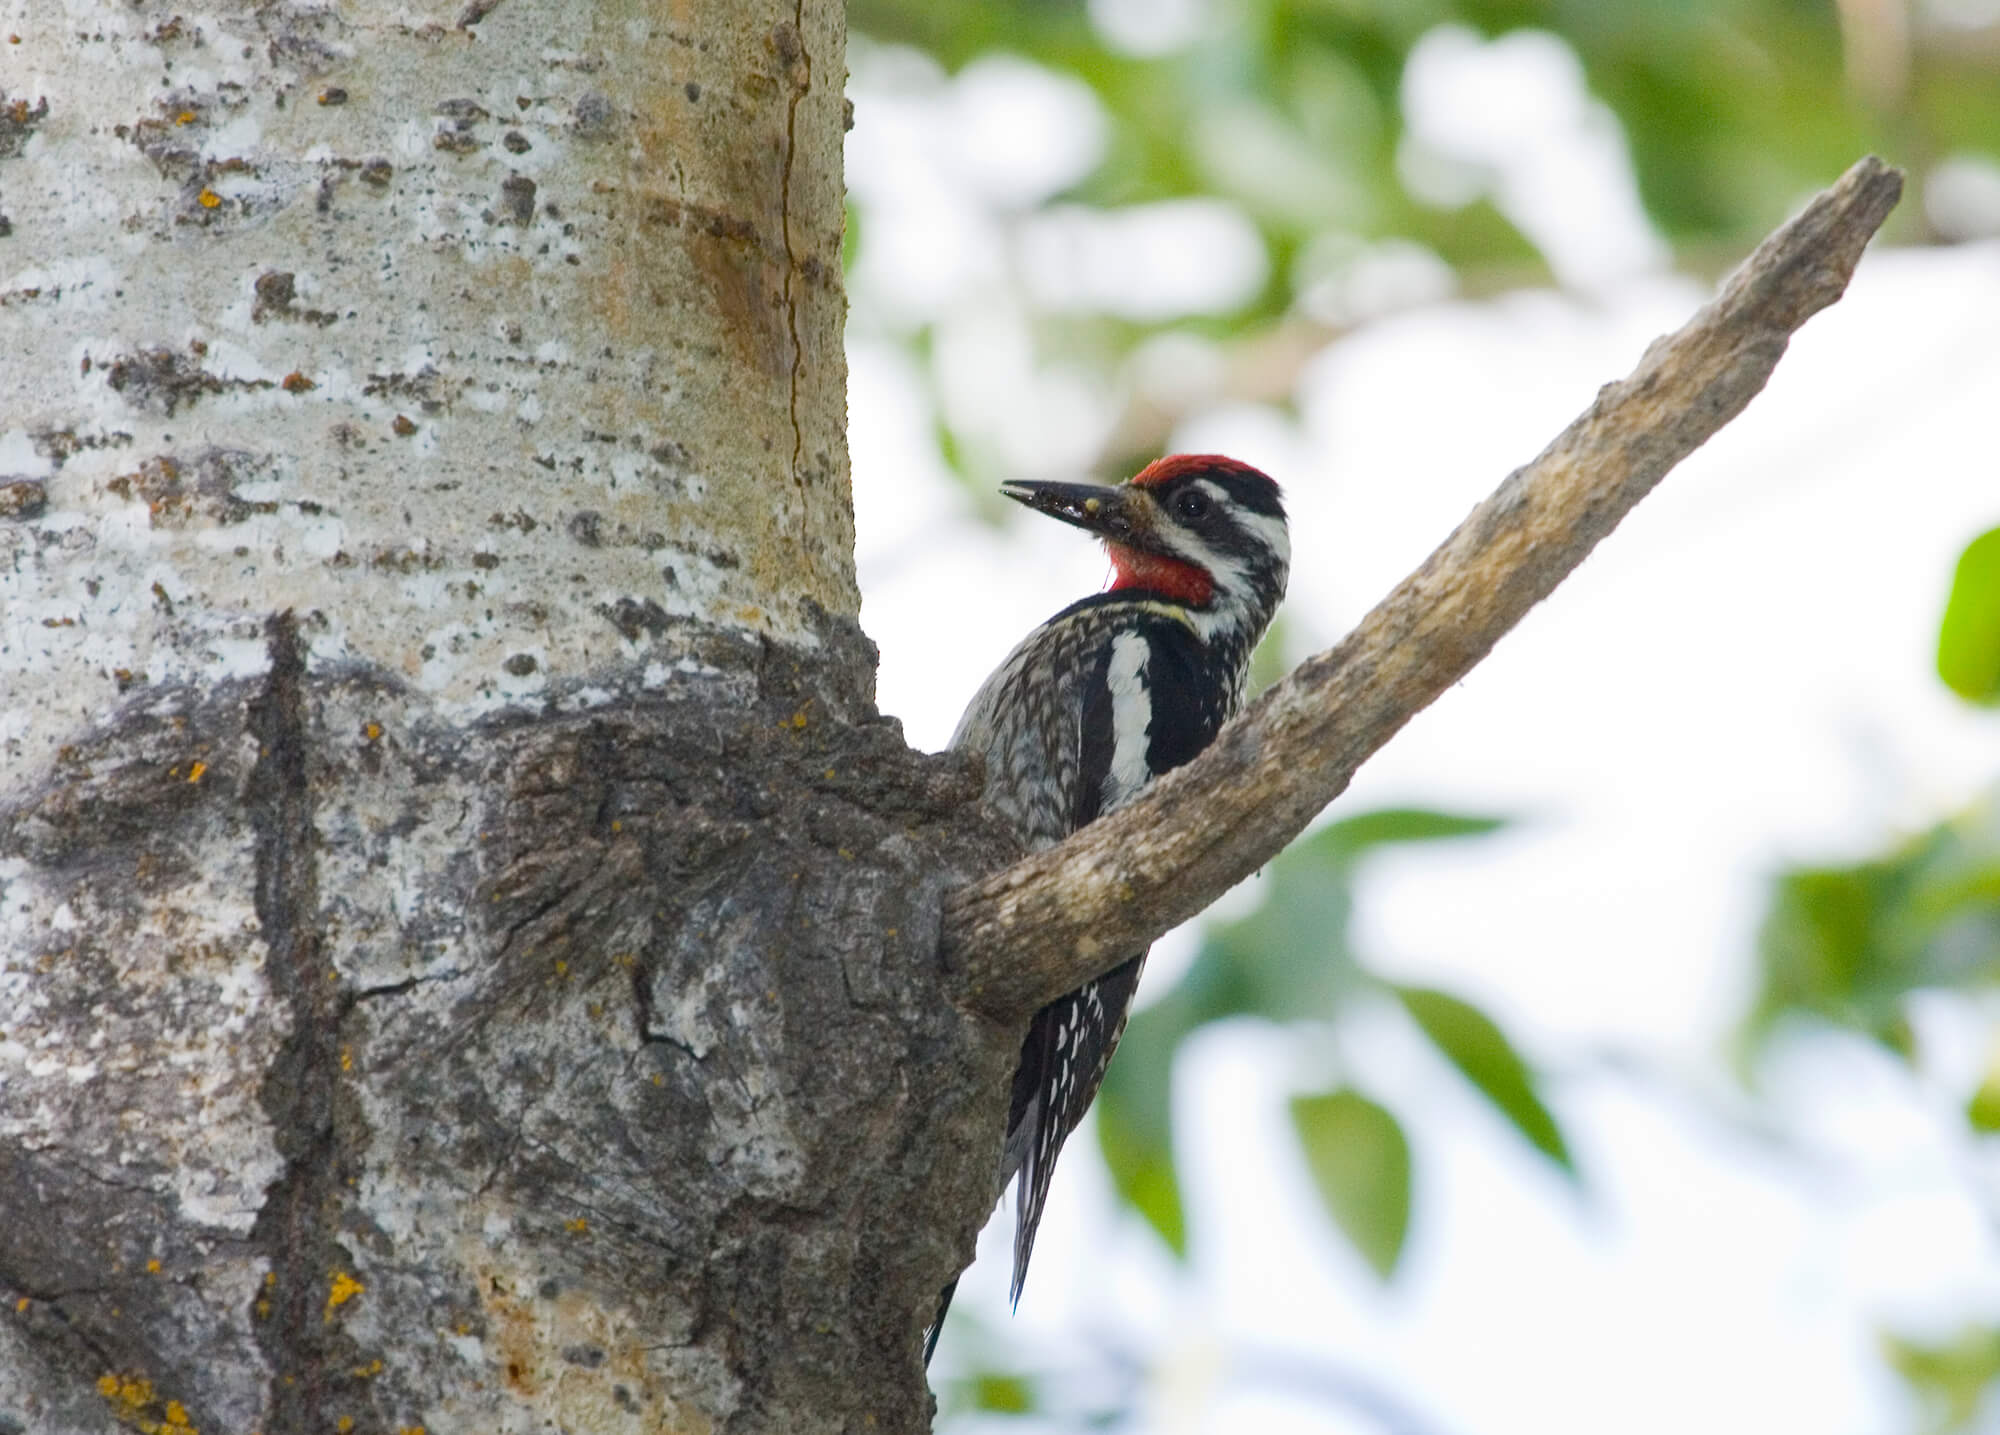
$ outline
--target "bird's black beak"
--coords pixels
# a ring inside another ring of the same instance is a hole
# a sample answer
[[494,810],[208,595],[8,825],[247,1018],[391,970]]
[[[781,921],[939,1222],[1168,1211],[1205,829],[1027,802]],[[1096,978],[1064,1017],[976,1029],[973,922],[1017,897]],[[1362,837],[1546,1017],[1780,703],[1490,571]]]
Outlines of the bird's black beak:
[[1031,508],[1112,541],[1131,542],[1148,526],[1132,487],[1045,481],[1011,481],[1001,485],[1001,493]]

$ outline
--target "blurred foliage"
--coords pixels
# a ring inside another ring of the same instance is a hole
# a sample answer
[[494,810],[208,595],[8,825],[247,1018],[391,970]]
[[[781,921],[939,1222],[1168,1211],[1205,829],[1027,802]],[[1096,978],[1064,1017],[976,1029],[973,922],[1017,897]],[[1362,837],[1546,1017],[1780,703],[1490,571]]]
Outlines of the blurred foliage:
[[[1980,999],[2000,990],[2000,793],[1993,793],[1929,829],[1895,843],[1879,856],[1847,865],[1798,867],[1778,874],[1759,938],[1760,990],[1744,1032],[1746,1054],[1756,1058],[1782,1031],[1801,1027],[1832,1027],[1868,1036],[1915,1069],[1925,1060],[1910,1012],[1911,999],[1921,993]],[[1885,1355],[1923,1404],[1931,1431],[1951,1432],[1993,1428],[1984,1418],[2000,1385],[2000,1330],[1972,1325],[1943,1345],[1884,1335]],[[1941,678],[1963,699],[1990,707],[2000,698],[2000,528],[1975,538],[1960,559],[1940,627],[1938,668]],[[2000,1031],[1994,1032],[1986,1068],[1961,1101],[1968,1132],[1976,1138],[2000,1134]]]
[[1384,1280],[1392,1274],[1400,1257],[1409,1222],[1412,1176],[1409,1144],[1399,1122],[1388,1110],[1349,1087],[1323,1094],[1293,1097],[1290,1113],[1310,1174],[1328,1210],[1353,1245]]
[[[1784,1024],[1803,1021],[1859,1032],[1913,1063],[1920,1055],[1908,1016],[1908,999],[1920,992],[1980,993],[2000,986],[2000,795],[1989,795],[1958,814],[1894,845],[1881,855],[1848,865],[1803,866],[1778,874],[1759,938],[1760,988],[1744,1033],[1746,1050],[1753,1057]],[[1939,670],[1946,683],[1970,702],[1991,703],[2000,669],[2000,528],[1974,539],[1960,559],[1940,627]],[[1967,1118],[1978,1131],[2000,1130],[2000,1070],[1994,1070],[1966,1100]]]
[[[1108,371],[1146,337],[1171,328],[1239,350],[1302,325],[1312,336],[1301,357],[1358,316],[1328,318],[1305,299],[1327,263],[1398,245],[1431,254],[1471,293],[1550,282],[1548,263],[1507,203],[1521,178],[1490,157],[1444,151],[1406,112],[1408,62],[1421,45],[1447,34],[1475,44],[1529,31],[1554,36],[1572,59],[1582,87],[1617,122],[1646,215],[1681,263],[1701,273],[1717,273],[1862,154],[1875,151],[1918,172],[1949,156],[2000,157],[2000,20],[1980,28],[1937,7],[1809,0],[1220,0],[1198,6],[1196,28],[1153,55],[1107,45],[1084,0],[849,0],[849,25],[858,36],[923,50],[950,72],[996,52],[1018,56],[1089,86],[1107,127],[1102,157],[1088,175],[1044,203],[1104,211],[1193,196],[1230,202],[1255,228],[1268,262],[1263,286],[1234,312],[1135,320],[1106,314],[1035,315],[1039,348]],[[1167,426],[1124,416],[1101,466],[1124,471],[1167,438]],[[1889,238],[1935,240],[1923,204],[1906,204],[1889,220]],[[1490,105],[1550,105],[1550,94],[1487,96]],[[1284,402],[1283,383],[1252,399]],[[978,448],[953,455],[981,468]]]
[[1898,845],[1880,857],[1849,865],[1804,867],[1780,873],[1760,937],[1761,990],[1749,1030],[1754,1046],[1784,1019],[1805,1017],[1862,1033],[1908,1059],[1914,1055],[1906,1002],[1917,991],[1982,989],[2000,980],[2000,808],[1987,801]]
[[1961,698],[1987,706],[2000,705],[2000,527],[1986,532],[1969,545],[1959,560],[1940,630],[1937,665],[1940,677]]
[[972,1409],[995,1414],[1029,1414],[1036,1409],[1035,1393],[1032,1384],[1020,1377],[987,1372],[969,1382],[968,1403]]
[[1401,986],[1396,991],[1407,1011],[1427,1037],[1532,1145],[1572,1177],[1577,1173],[1556,1119],[1541,1100],[1528,1067],[1498,1026],[1482,1012],[1446,992]]
[[2000,1379],[2000,1329],[1969,1326],[1947,1343],[1934,1345],[1889,1336],[1883,1342],[1886,1358],[1918,1396],[1925,1411],[1928,1430],[1938,1435],[1992,1428],[1980,1419],[1990,1400],[1988,1393]]
[[[1479,836],[1499,830],[1499,819],[1386,808],[1327,825],[1293,845],[1273,863],[1256,908],[1240,918],[1206,924],[1196,962],[1171,990],[1133,1016],[1096,1103],[1098,1138],[1117,1191],[1179,1257],[1189,1248],[1172,1154],[1171,1077],[1174,1058],[1186,1041],[1213,1022],[1249,1018],[1293,1031],[1309,1051],[1325,1053],[1337,1049],[1338,1020],[1356,1000],[1393,996],[1416,1027],[1530,1144],[1573,1176],[1574,1168],[1556,1118],[1540,1098],[1532,1072],[1495,1022],[1463,999],[1437,990],[1389,985],[1367,971],[1353,949],[1350,932],[1357,870],[1366,857],[1394,845]],[[1407,1231],[1412,1183],[1409,1143],[1396,1116],[1345,1082],[1324,1093],[1296,1095],[1289,1110],[1306,1166],[1331,1218],[1372,1268],[1385,1278],[1393,1272]]]
[[1529,243],[1489,209],[1455,212],[1409,194],[1397,170],[1404,66],[1414,46],[1440,26],[1458,26],[1488,38],[1531,27],[1558,34],[1576,54],[1587,86],[1622,122],[1647,211],[1671,241],[1743,248],[1783,218],[1795,201],[1871,150],[1915,161],[1964,148],[1992,153],[2000,133],[2000,93],[1989,57],[1914,18],[1907,32],[1857,17],[1845,32],[1838,5],[1784,0],[1410,0],[1217,0],[1192,42],[1157,57],[1120,54],[1105,46],[1079,0],[849,0],[854,31],[926,50],[953,71],[984,53],[1008,51],[1084,80],[1098,96],[1114,132],[1104,162],[1071,198],[1112,205],[1199,194],[1233,197],[1255,217],[1280,256],[1299,239],[1328,228],[1423,241],[1456,266],[1529,257]]

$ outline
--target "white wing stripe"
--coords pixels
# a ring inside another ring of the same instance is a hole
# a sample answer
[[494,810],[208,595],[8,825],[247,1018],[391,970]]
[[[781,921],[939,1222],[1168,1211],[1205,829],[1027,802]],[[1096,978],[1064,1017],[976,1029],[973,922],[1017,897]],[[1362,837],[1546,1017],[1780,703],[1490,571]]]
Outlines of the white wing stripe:
[[1152,709],[1144,673],[1150,657],[1150,643],[1137,633],[1125,632],[1114,637],[1107,676],[1112,705],[1113,750],[1101,808],[1107,812],[1131,799],[1149,781],[1150,771],[1147,760]]

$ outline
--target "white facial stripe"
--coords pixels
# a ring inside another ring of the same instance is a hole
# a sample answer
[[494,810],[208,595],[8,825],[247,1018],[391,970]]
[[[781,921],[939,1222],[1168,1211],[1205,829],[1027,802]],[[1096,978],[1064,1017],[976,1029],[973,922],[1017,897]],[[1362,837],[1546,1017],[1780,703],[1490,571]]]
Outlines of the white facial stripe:
[[1290,552],[1287,526],[1283,520],[1275,516],[1244,510],[1236,513],[1235,518],[1241,528],[1270,549],[1276,556],[1280,566],[1288,569]]
[[[1245,592],[1250,565],[1244,556],[1220,554],[1198,536],[1177,525],[1163,523],[1154,530],[1176,554],[1200,566],[1210,574],[1219,588],[1238,593]],[[1234,522],[1273,554],[1281,571],[1288,568],[1290,551],[1287,527],[1281,518],[1236,507],[1231,516]],[[1232,501],[1217,485],[1204,479],[1193,486],[1207,492],[1212,502],[1223,504]]]

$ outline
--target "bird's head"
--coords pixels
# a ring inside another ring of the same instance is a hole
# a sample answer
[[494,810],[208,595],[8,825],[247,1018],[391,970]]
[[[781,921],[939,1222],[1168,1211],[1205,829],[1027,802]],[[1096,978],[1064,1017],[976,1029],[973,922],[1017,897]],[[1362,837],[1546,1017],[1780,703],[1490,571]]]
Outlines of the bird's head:
[[1155,461],[1126,483],[1113,486],[1020,480],[1003,485],[1002,492],[1031,508],[1087,530],[1105,541],[1113,566],[1112,589],[1154,594],[1187,608],[1198,628],[1229,629],[1253,641],[1270,619],[1284,593],[1291,553],[1279,486],[1259,469],[1219,455],[1173,455]]

